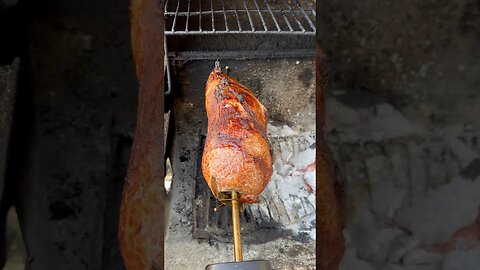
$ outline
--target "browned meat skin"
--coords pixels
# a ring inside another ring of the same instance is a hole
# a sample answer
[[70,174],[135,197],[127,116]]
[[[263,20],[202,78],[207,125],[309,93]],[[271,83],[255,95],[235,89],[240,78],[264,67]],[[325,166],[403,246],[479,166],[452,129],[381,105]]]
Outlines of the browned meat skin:
[[209,76],[206,87],[206,108],[208,120],[208,131],[202,161],[202,171],[208,185],[217,199],[221,200],[225,198],[224,192],[235,191],[240,192],[240,203],[253,203],[258,202],[258,195],[264,190],[270,179],[272,172],[272,160],[270,148],[266,133],[267,118],[266,109],[253,94],[250,90],[222,72],[219,63]]
[[132,46],[137,76],[139,83],[139,96],[137,116],[137,125],[129,162],[129,166],[122,196],[120,215],[119,234],[120,249],[127,270],[142,270],[163,269],[164,256],[163,258],[163,204],[164,192],[162,180],[164,176],[163,161],[163,87],[164,83],[163,72],[164,63],[163,42],[163,33],[164,21],[162,15],[162,1],[144,0],[131,0],[131,24]]

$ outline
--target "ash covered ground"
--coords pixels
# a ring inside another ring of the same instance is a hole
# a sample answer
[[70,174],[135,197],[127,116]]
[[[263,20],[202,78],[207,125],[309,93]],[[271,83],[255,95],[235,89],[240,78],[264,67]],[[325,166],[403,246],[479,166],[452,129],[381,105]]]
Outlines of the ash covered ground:
[[[333,91],[333,95],[327,99],[327,126],[329,142],[340,168],[345,189],[345,209],[346,227],[344,231],[346,242],[346,250],[341,269],[410,269],[474,269],[480,263],[479,232],[480,183],[478,129],[465,123],[455,123],[444,125],[426,125],[417,119],[408,118],[384,98],[367,93],[350,93],[346,91]],[[368,106],[358,105],[359,100],[369,100]]]
[[418,2],[364,1],[360,2],[342,0],[323,3],[319,11],[319,40],[330,58],[330,81],[326,103],[327,138],[340,168],[345,189],[346,252],[341,269],[478,269],[480,254],[477,244],[479,227],[478,222],[479,149],[478,136],[480,129],[479,63],[480,53],[477,48],[480,44],[478,23],[479,1],[424,1]]

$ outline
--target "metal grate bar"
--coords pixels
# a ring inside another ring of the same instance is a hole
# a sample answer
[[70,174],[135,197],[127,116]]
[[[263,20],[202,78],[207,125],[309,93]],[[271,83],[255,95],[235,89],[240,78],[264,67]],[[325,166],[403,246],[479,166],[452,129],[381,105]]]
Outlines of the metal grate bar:
[[262,12],[261,12],[257,2],[257,0],[254,0],[255,5],[256,7],[261,20],[265,31],[268,31],[265,21],[262,15]]
[[289,21],[284,13],[282,13],[282,15],[286,23],[287,24],[290,31],[291,32],[293,32],[294,31]]
[[310,25],[310,27],[315,28],[314,24],[310,19],[308,15],[307,15],[305,11],[299,3],[298,0],[295,1],[295,2],[300,11],[301,11],[306,19]]
[[166,35],[191,35],[214,34],[283,34],[306,35],[315,35],[316,30],[315,21],[316,14],[315,9],[315,0],[234,0],[208,1],[181,0],[173,1],[165,0],[165,9],[164,14],[166,22]]
[[212,29],[214,33],[215,31],[215,22],[214,17],[213,4],[213,0],[210,0],[211,5],[211,9],[212,25]]
[[[297,16],[293,16],[298,25],[302,30],[302,32],[305,32],[305,29],[300,22],[296,17]],[[286,4],[287,3],[289,11],[293,13],[292,10],[293,10],[289,2],[289,0],[285,0]]]
[[178,13],[180,5],[180,0],[177,0],[177,7],[175,13],[175,15],[172,26],[172,31],[174,31],[176,22],[177,21]]
[[225,4],[224,0],[220,1],[222,2],[222,7],[225,23],[225,25],[226,31],[229,31],[227,19],[227,16],[225,10]]
[[190,15],[190,1],[188,1],[188,9],[187,13],[188,13],[186,20],[185,32],[186,31],[188,31],[188,27]]
[[312,3],[309,1],[304,1],[308,7],[309,11],[310,9],[311,11],[312,12],[315,17],[316,15],[316,7],[314,4],[312,7]]
[[233,4],[233,5],[235,13],[235,17],[237,21],[239,30],[242,31],[242,29],[240,21],[238,14],[238,12],[234,1]]
[[[199,31],[201,32],[203,31],[201,26],[202,16],[202,11],[201,4],[202,0],[199,0],[199,12],[200,10],[199,19]],[[188,32],[187,30],[186,32]]]
[[167,85],[167,92],[166,90],[164,94],[167,95],[171,93],[172,86],[171,81],[171,71],[169,61],[169,56],[168,52],[167,39],[165,35],[164,37],[164,50],[165,54],[164,61],[164,69]]
[[267,7],[271,16],[274,21],[275,24],[278,31],[281,31],[280,27],[271,9],[269,3],[268,5],[268,1],[267,0],[266,5]]
[[[191,16],[196,16],[201,14],[206,15],[212,14],[212,10],[204,11],[191,11],[190,12],[186,11],[179,11],[177,15],[176,12],[169,12],[165,13],[165,15],[172,16],[176,15],[184,17],[188,16],[193,17]],[[220,14],[227,13],[227,16],[232,16],[236,14],[230,14],[233,13],[239,14],[236,12],[248,12],[245,10],[225,9],[225,11],[221,10],[215,10],[214,8],[213,13],[216,14]],[[272,9],[271,12],[276,13],[286,13],[286,10]],[[287,12],[289,13],[299,14],[303,13],[301,10],[291,10]],[[268,8],[264,9],[260,8],[260,12],[265,13],[269,13],[270,11]],[[254,12],[259,13],[257,9],[254,10],[250,9],[247,11],[251,12],[256,11]],[[314,12],[308,11],[309,12],[313,13]]]
[[246,0],[244,0],[245,9],[247,13],[250,24],[251,30],[254,31],[255,31],[254,25],[252,19],[247,5]]

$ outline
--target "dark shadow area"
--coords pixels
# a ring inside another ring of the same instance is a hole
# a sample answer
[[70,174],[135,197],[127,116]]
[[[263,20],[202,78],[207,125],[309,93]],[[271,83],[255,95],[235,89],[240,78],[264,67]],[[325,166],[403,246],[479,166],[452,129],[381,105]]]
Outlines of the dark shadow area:
[[[1,207],[1,227],[4,227],[7,210],[11,205],[16,208],[27,253],[26,269],[124,269],[118,246],[118,217],[120,200],[135,124],[137,104],[137,88],[131,52],[129,12],[129,1],[86,1],[81,2],[59,1],[8,1],[12,6],[7,7],[3,1],[0,6],[0,65],[10,65],[15,57],[19,58],[20,66],[7,160],[7,168]],[[1,263],[8,261],[4,235],[2,231]]]

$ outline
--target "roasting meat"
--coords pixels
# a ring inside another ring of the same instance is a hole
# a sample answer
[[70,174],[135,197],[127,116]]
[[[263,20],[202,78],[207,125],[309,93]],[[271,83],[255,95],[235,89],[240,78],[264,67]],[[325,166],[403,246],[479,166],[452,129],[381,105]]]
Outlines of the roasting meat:
[[237,191],[240,195],[240,203],[253,203],[258,202],[258,195],[264,190],[270,179],[272,172],[272,157],[269,142],[267,138],[266,129],[267,122],[266,109],[253,94],[251,90],[242,85],[237,81],[222,72],[219,62],[217,60],[214,70],[210,73],[206,86],[206,108],[208,120],[208,131],[202,161],[202,171],[208,185],[216,198],[220,200],[228,199],[228,191]]

